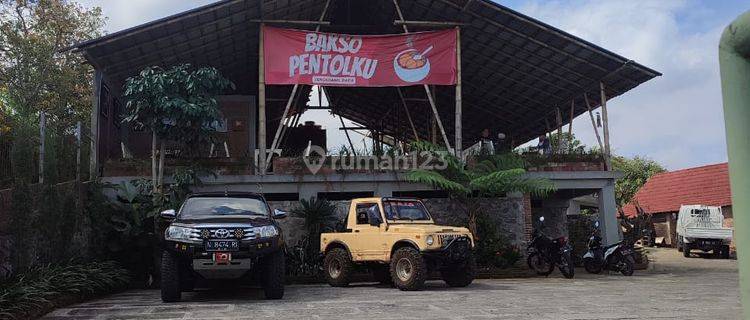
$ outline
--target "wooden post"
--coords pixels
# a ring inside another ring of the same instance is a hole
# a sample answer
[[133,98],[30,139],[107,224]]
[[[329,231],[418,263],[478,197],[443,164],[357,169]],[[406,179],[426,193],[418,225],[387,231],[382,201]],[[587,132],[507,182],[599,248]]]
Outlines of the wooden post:
[[584,93],[584,98],[585,102],[592,125],[592,127],[595,132],[598,144],[603,154],[604,152],[604,148],[600,135],[596,126],[596,123],[594,118],[592,109],[586,93]]
[[82,124],[79,120],[76,125],[76,130],[75,134],[76,138],[76,182],[80,183],[81,181],[81,156],[82,134]]
[[40,140],[39,149],[39,176],[38,181],[40,184],[44,183],[44,166],[45,156],[46,124],[46,116],[44,111],[40,111],[39,127]]
[[608,115],[607,108],[606,104],[607,100],[604,83],[600,82],[601,105],[602,109],[602,113],[604,125],[603,131],[604,141],[604,145],[606,158],[605,159],[608,172],[612,170],[611,165],[611,152],[610,137],[608,121]]
[[259,61],[258,68],[259,72],[258,104],[258,134],[259,154],[257,166],[259,170],[258,172],[261,176],[265,174],[267,150],[266,131],[266,113],[265,106],[266,108],[264,65],[264,33],[263,35],[264,24],[261,22],[259,32]]
[[455,140],[454,144],[455,148],[455,154],[459,159],[463,159],[462,154],[463,149],[462,148],[462,91],[461,46],[460,28],[456,26],[456,32],[457,36],[456,41],[456,73],[455,98],[455,129],[454,136]]
[[400,87],[397,87],[398,94],[406,113],[407,118],[409,122],[411,128],[416,141],[420,141],[419,136],[417,132],[409,111],[407,105]]

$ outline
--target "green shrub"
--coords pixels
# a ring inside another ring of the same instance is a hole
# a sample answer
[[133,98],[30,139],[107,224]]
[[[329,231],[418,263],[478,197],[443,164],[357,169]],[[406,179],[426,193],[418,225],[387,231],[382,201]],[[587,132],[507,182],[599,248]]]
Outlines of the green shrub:
[[500,268],[507,268],[513,266],[522,256],[518,248],[510,245],[508,239],[499,232],[496,226],[490,218],[484,215],[479,215],[477,222],[477,228],[478,238],[476,241],[476,251],[477,261],[480,266]]
[[21,319],[40,315],[57,305],[60,299],[64,299],[69,302],[78,299],[83,299],[124,289],[129,285],[129,275],[127,271],[114,262],[88,262],[90,263],[35,267],[0,284],[0,318]]

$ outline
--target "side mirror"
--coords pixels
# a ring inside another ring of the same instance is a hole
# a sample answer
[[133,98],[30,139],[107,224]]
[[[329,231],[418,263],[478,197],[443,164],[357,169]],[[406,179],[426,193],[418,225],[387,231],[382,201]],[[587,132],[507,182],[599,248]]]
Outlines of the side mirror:
[[171,220],[175,218],[176,216],[176,211],[173,209],[168,209],[166,210],[165,210],[160,213],[161,218]]
[[274,209],[272,216],[273,219],[282,219],[287,217],[287,212],[284,211],[279,209]]

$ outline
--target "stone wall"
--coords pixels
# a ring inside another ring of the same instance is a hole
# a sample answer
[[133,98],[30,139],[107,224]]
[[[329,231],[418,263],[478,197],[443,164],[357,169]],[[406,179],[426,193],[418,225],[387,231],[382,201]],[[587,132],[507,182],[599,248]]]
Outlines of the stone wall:
[[[493,219],[498,229],[511,241],[511,245],[523,248],[527,241],[526,231],[527,219],[524,218],[525,214],[524,198],[520,197],[494,198],[484,198],[478,200],[480,208]],[[456,201],[445,198],[424,199],[425,204],[437,224],[466,227],[467,218]],[[288,246],[294,246],[305,236],[304,219],[291,215],[287,218],[279,221]],[[270,208],[290,211],[299,205],[299,201],[269,201]],[[348,212],[350,201],[331,201],[337,208],[337,214],[341,222]]]

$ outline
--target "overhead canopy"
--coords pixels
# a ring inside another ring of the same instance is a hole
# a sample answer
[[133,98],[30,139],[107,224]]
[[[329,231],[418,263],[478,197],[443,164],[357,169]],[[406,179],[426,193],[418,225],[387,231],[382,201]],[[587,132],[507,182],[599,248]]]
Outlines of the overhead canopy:
[[[574,117],[586,111],[583,96],[587,94],[593,107],[600,105],[599,82],[605,83],[607,98],[615,97],[661,74],[655,71],[553,27],[487,0],[400,0],[399,4],[406,21],[440,21],[461,23],[461,54],[462,58],[464,145],[475,141],[483,127],[505,133],[518,143],[528,141],[556,126],[556,108],[560,107],[563,123],[570,121],[571,100],[575,103]],[[216,67],[239,86],[237,94],[257,94],[259,20],[319,20],[327,0],[225,0],[76,45],[70,48],[83,52],[90,63],[103,72],[105,80],[116,93],[127,78],[136,74],[144,67],[155,65],[166,66],[185,62]],[[332,111],[367,127],[398,137],[411,138],[412,134],[396,88],[329,88]],[[332,0],[325,18],[330,24],[321,26],[321,31],[358,34],[386,34],[403,32],[392,0]],[[422,87],[404,88],[407,104],[420,136],[427,137],[430,130],[431,110]],[[437,87],[435,91],[437,107],[449,137],[453,136],[454,87]],[[292,86],[268,86],[267,90],[269,119],[278,122]],[[439,25],[410,24],[410,31],[441,29]],[[280,26],[312,29],[316,26],[275,23]],[[301,92],[305,97],[311,88],[305,86]],[[298,105],[304,105],[307,99],[299,99]]]

